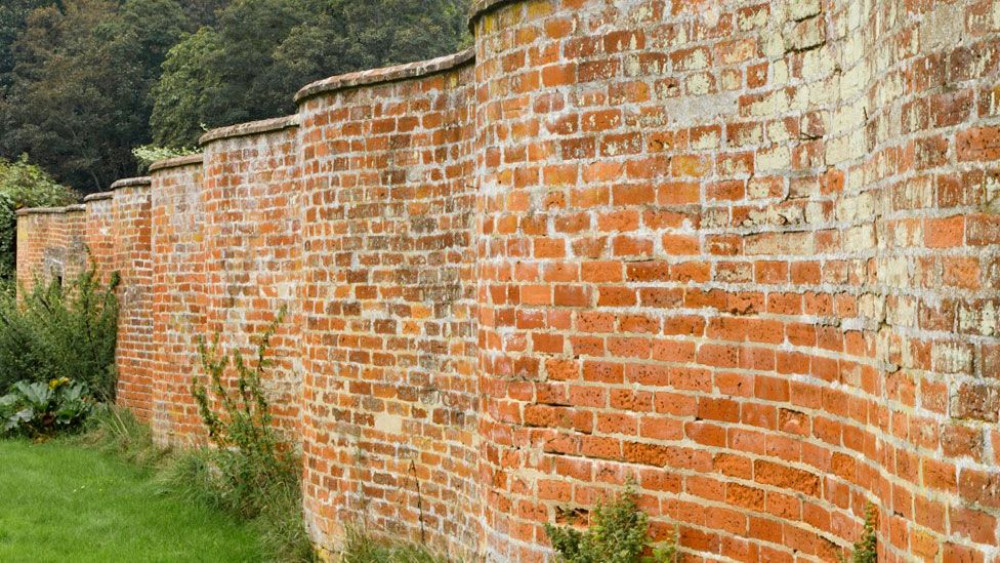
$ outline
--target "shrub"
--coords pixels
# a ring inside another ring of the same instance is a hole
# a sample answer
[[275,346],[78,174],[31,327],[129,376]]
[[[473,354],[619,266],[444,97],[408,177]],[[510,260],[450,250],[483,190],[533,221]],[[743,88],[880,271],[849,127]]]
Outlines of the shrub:
[[87,387],[83,384],[64,378],[45,383],[17,382],[10,393],[0,398],[0,421],[2,425],[0,434],[7,436],[25,436],[35,438],[43,436],[50,436],[58,432],[74,430],[80,427],[93,407],[87,396]]
[[609,504],[599,503],[593,512],[590,526],[582,531],[572,526],[557,527],[546,522],[545,529],[559,560],[568,563],[637,563],[645,561],[672,563],[676,560],[676,549],[673,542],[652,551],[652,557],[643,557],[644,553],[650,550],[648,531],[649,525],[648,516],[637,506],[634,480],[626,483],[625,490]]
[[102,285],[95,270],[85,272],[65,289],[56,282],[36,285],[19,303],[11,294],[0,297],[0,393],[5,393],[17,381],[42,382],[65,378],[86,384],[90,392],[101,401],[114,402],[116,378],[114,368],[114,358],[117,334],[118,302],[114,292],[119,280],[115,275],[108,285]]
[[148,171],[151,165],[157,162],[174,158],[193,155],[200,153],[199,149],[186,147],[177,148],[152,145],[143,145],[133,149],[132,153],[138,163],[140,173],[144,173]]

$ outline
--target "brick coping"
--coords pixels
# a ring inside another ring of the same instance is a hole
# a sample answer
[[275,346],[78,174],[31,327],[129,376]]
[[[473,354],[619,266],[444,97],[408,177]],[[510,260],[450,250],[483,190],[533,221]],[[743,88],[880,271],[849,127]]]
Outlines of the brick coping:
[[199,139],[199,144],[203,146],[221,140],[281,131],[299,126],[299,116],[297,114],[282,117],[239,124],[210,130]]
[[112,199],[113,197],[113,192],[107,191],[109,192],[104,192],[92,194],[85,197],[83,201],[87,203],[105,200]]
[[457,53],[429,60],[335,76],[312,83],[299,90],[295,97],[295,101],[298,105],[315,96],[363,86],[394,82],[418,78],[444,72],[474,61],[476,53],[472,47]]
[[110,186],[110,191],[114,191],[125,188],[136,187],[147,187],[151,185],[151,178],[147,176],[148,177],[141,177],[122,179],[115,182]]
[[200,153],[197,154],[173,158],[156,162],[150,165],[149,172],[151,174],[158,171],[169,169],[202,164],[204,159],[204,155]]
[[16,211],[17,216],[35,215],[54,214],[63,214],[67,212],[67,207],[37,207],[35,208],[23,208]]

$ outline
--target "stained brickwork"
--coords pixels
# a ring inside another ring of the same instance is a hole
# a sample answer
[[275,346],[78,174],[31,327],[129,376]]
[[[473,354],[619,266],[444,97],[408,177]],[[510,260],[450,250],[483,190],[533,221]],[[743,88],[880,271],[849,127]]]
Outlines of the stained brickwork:
[[141,420],[147,421],[151,419],[153,404],[154,367],[156,346],[153,339],[152,259],[150,178],[138,178],[120,181],[113,185],[112,214],[115,266],[124,281],[119,292],[120,311],[116,363],[118,374],[118,403],[130,408]]
[[301,249],[298,242],[302,204],[297,182],[297,131],[294,119],[272,121],[273,129],[254,135],[227,136],[218,132],[202,140],[207,143],[201,194],[204,208],[203,231],[206,302],[206,334],[221,334],[223,349],[239,350],[249,358],[255,357],[256,347],[249,335],[261,335],[285,308],[286,315],[270,344],[275,363],[270,369],[267,383],[276,408],[275,420],[297,438],[302,375],[299,347],[301,321],[297,299]]
[[62,277],[64,256],[66,250],[63,234],[63,226],[65,219],[65,208],[53,209],[23,209],[18,211],[17,248],[16,266],[18,285],[25,291],[30,291],[36,282],[45,283],[53,279]]
[[113,223],[113,193],[107,191],[106,193],[94,194],[85,198],[85,237],[84,242],[89,258],[89,265],[91,265],[106,278],[102,281],[109,282],[108,276],[115,271],[115,249],[114,240],[112,236]]
[[[250,338],[286,306],[289,314],[276,340],[278,367],[271,381],[279,424],[302,444],[306,520],[319,546],[334,548],[347,524],[364,522],[393,537],[421,538],[452,556],[495,561],[541,560],[549,553],[542,523],[562,520],[566,507],[582,513],[632,475],[658,540],[679,534],[681,551],[695,561],[830,561],[859,537],[867,504],[877,507],[880,561],[998,561],[1000,501],[1000,324],[1000,4],[990,0],[674,0],[482,0],[476,6],[474,50],[432,61],[332,78],[302,89],[296,116],[213,131],[204,137],[205,155],[155,166],[151,188],[119,188],[111,201],[88,202],[84,234],[96,262],[123,270],[125,306],[119,355],[124,403],[151,417],[158,441],[184,443],[201,437],[188,386],[197,362],[194,338],[222,329],[228,346],[250,350]],[[19,216],[19,278],[65,272],[80,213],[32,209]]]
[[155,381],[153,425],[154,438],[161,443],[184,443],[200,434],[201,422],[190,389],[192,375],[199,373],[198,337],[205,337],[206,296],[207,288],[204,243],[204,208],[202,188],[203,168],[201,156],[159,163],[152,172],[152,200],[151,227],[155,260],[153,271],[153,338],[157,376]]
[[341,534],[345,523],[367,520],[390,534],[417,539],[421,536],[452,553],[467,554],[478,541],[476,427],[478,405],[475,344],[475,314],[473,142],[473,68],[458,57],[459,67],[421,79],[345,90],[339,84],[304,101],[301,108],[304,276],[303,287],[305,384],[303,416],[307,515],[324,537]]

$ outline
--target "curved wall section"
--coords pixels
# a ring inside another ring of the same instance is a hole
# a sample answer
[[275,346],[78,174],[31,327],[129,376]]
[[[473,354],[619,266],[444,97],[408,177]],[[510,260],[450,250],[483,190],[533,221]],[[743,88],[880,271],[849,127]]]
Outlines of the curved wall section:
[[65,253],[65,245],[62,233],[65,213],[65,208],[43,209],[34,208],[17,210],[17,231],[16,262],[19,291],[31,291],[36,282],[46,283],[57,277],[62,278],[62,265]]
[[85,236],[86,252],[95,270],[105,278],[101,281],[109,281],[110,273],[114,271],[114,245],[111,233],[114,225],[113,214],[113,193],[108,192],[89,195],[85,199],[85,208],[86,212],[85,221]]
[[426,542],[452,556],[469,557],[476,553],[478,542],[476,463],[475,282],[473,239],[473,127],[472,67],[459,57],[365,75],[356,75],[303,90],[311,95],[300,106],[303,204],[303,283],[302,287],[304,383],[303,424],[306,512],[317,541],[326,548],[340,542],[346,525],[361,525],[394,537]]
[[998,472],[985,444],[994,440],[992,388],[996,339],[995,219],[982,212],[996,130],[997,16],[981,2],[626,2],[538,0],[488,3],[476,18],[479,238],[483,463],[486,482],[487,555],[494,560],[540,559],[546,550],[542,523],[560,520],[562,508],[586,508],[634,475],[658,539],[667,539],[678,524],[682,551],[712,560],[829,560],[858,537],[866,504],[878,506],[881,561],[996,555],[996,508],[986,490]]
[[299,353],[301,319],[298,304],[298,286],[301,247],[299,243],[302,204],[298,184],[297,124],[293,117],[212,131],[201,140],[205,148],[204,176],[201,193],[204,209],[205,323],[205,338],[218,334],[223,350],[239,350],[247,358],[255,358],[260,336],[284,313],[271,340],[268,352],[272,361],[265,384],[270,395],[275,422],[293,438],[298,439],[302,371]]
[[190,444],[195,436],[202,436],[200,416],[190,392],[191,376],[201,373],[197,338],[205,335],[205,312],[207,281],[204,245],[205,207],[202,188],[204,172],[202,156],[157,163],[152,172],[152,211],[151,224],[155,262],[153,277],[154,309],[153,339],[156,349],[157,371],[154,396],[153,433],[156,442],[167,444]]
[[149,422],[153,414],[153,387],[155,351],[153,336],[152,263],[150,178],[136,178],[117,182],[110,187],[115,193],[112,205],[113,236],[115,241],[115,269],[121,277],[116,363],[119,381],[117,395],[118,403],[132,410],[140,420]]

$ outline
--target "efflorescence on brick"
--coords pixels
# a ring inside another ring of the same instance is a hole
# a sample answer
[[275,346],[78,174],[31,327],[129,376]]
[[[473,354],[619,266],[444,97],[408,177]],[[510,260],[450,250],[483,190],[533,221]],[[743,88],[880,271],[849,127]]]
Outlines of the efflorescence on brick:
[[197,368],[196,338],[222,331],[225,345],[252,352],[251,338],[284,307],[289,311],[275,341],[276,368],[270,381],[277,423],[302,447],[306,522],[319,546],[334,548],[348,523],[367,522],[387,535],[425,541],[454,556],[495,561],[542,560],[549,554],[542,524],[563,519],[562,508],[585,510],[633,475],[658,541],[679,532],[681,552],[710,561],[829,561],[860,536],[866,505],[877,506],[880,561],[997,561],[1000,506],[1000,324],[1000,5],[991,0],[804,0],[798,1],[519,0],[479,2],[473,22],[475,50],[433,61],[327,79],[301,90],[297,115],[210,132],[202,156],[157,164],[148,182],[130,181],[78,210],[27,210],[19,218],[18,270],[21,281],[76,272],[82,239],[101,269],[118,268],[124,278],[119,364],[122,402],[151,420],[158,441],[183,444],[203,439],[188,385]]

